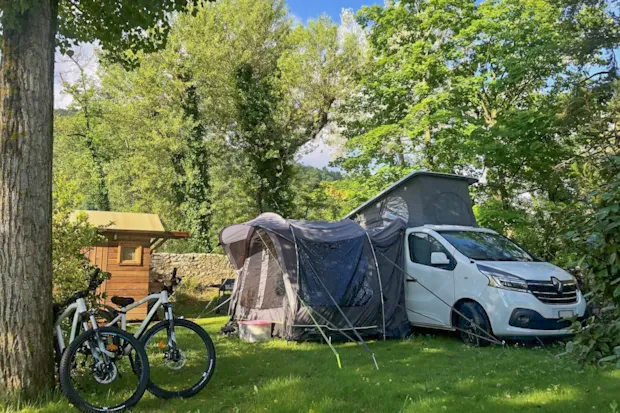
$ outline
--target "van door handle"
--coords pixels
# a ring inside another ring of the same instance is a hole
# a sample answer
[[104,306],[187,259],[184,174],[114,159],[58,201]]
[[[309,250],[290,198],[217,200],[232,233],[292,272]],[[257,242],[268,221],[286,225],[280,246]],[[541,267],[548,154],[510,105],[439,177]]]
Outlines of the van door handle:
[[407,278],[406,282],[417,282],[417,279],[413,278]]

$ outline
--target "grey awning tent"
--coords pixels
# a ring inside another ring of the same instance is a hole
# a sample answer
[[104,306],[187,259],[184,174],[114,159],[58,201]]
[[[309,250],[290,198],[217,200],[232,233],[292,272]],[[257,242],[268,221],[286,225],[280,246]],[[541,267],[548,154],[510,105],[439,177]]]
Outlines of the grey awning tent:
[[472,207],[472,203],[469,193],[469,185],[476,183],[477,179],[463,176],[425,171],[414,171],[351,212],[345,217],[357,221],[363,228],[381,227],[397,218],[403,219],[409,228],[430,224],[477,226]]
[[[267,320],[274,323],[274,334],[290,340],[305,339],[317,334],[317,326],[334,331],[350,331],[352,326],[359,334],[384,335],[388,337],[402,337],[409,331],[404,303],[404,275],[394,267],[394,262],[401,264],[405,222],[397,220],[368,232],[357,223],[348,219],[336,222],[319,222],[287,220],[273,213],[266,213],[248,222],[227,227],[220,233],[220,242],[238,274],[232,296],[230,308],[231,321],[252,320]],[[394,261],[384,259],[390,256]]]

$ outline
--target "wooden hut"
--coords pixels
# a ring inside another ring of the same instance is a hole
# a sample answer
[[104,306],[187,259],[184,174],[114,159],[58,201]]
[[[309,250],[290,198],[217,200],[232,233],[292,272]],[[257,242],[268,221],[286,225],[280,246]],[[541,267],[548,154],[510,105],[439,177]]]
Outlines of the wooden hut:
[[[105,242],[91,248],[87,252],[90,262],[102,270],[111,274],[111,278],[103,283],[99,292],[107,294],[103,304],[115,306],[110,302],[111,296],[121,296],[133,298],[137,301],[150,294],[149,281],[150,254],[168,239],[182,239],[190,237],[188,232],[170,231],[165,230],[157,214],[131,213],[103,211],[74,211],[74,217],[81,213],[87,214],[90,225],[98,227],[105,238]],[[147,304],[128,312],[128,320],[141,320],[147,315]]]

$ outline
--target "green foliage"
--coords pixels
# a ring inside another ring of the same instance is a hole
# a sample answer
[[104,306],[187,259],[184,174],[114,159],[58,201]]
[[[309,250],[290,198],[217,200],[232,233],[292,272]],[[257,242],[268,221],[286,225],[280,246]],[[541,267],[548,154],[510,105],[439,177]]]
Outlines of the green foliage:
[[325,168],[321,169],[300,165],[295,165],[293,177],[291,186],[294,193],[293,199],[294,203],[290,217],[294,219],[317,220],[336,220],[342,218],[343,212],[339,204],[342,200],[334,186],[343,179],[341,172],[330,171]]
[[[56,2],[58,8],[57,31],[57,43],[61,51],[69,56],[73,55],[72,47],[82,42],[98,42],[106,52],[109,58],[134,67],[137,62],[135,52],[152,52],[164,46],[169,34],[174,14],[202,1],[199,0],[61,0]],[[0,0],[0,23],[4,30],[19,28],[24,14],[36,11],[38,7],[37,0]]]
[[[612,15],[596,23],[596,29],[593,33],[585,22],[585,15],[600,16],[607,14],[604,4],[576,3],[571,5],[574,20],[567,21],[567,5],[547,2],[513,1],[487,1],[476,5],[470,2],[418,1],[402,1],[362,9],[357,17],[367,29],[372,59],[360,79],[357,89],[341,107],[339,120],[347,139],[346,154],[336,163],[355,176],[366,175],[376,167],[397,168],[425,168],[438,171],[479,175],[484,173],[486,182],[479,194],[479,200],[497,199],[507,212],[518,196],[528,192],[539,201],[563,202],[572,199],[573,183],[564,179],[575,156],[586,142],[575,134],[584,124],[584,116],[578,121],[564,112],[567,106],[578,108],[576,92],[595,93],[598,98],[585,124],[593,123],[610,97],[597,89],[608,89],[615,75],[613,54],[607,41],[598,38],[598,33],[617,30]],[[590,78],[587,73],[607,66],[612,68]]]
[[[599,207],[593,217],[592,230],[587,240],[590,248],[587,259],[587,265],[595,280],[596,288],[595,292],[600,294],[603,299],[611,300],[617,308],[620,315],[620,195],[620,172],[618,172],[605,190],[600,192],[600,202]],[[614,158],[616,172],[620,169],[620,158]]]
[[592,193],[590,211],[574,221],[575,228],[570,234],[570,239],[578,250],[585,252],[580,261],[585,278],[585,283],[589,291],[588,298],[596,314],[583,323],[574,323],[573,328],[576,334],[575,339],[567,345],[567,351],[584,363],[616,363],[616,367],[620,368],[620,262],[619,258],[620,250],[618,240],[620,240],[620,157],[612,157],[605,160],[600,171],[608,180],[608,184]]
[[240,117],[235,131],[233,144],[244,156],[232,160],[238,162],[243,162],[246,170],[244,187],[260,213],[270,211],[286,215],[290,212],[291,195],[289,182],[292,174],[292,157],[295,151],[290,149],[291,143],[279,129],[276,119],[278,100],[273,73],[261,74],[249,65],[243,65],[237,68],[235,77],[236,97],[236,111]]
[[[165,48],[153,54],[138,53],[133,55],[140,66],[130,70],[103,57],[99,73],[100,83],[87,78],[67,90],[75,100],[69,110],[57,114],[57,137],[55,145],[55,173],[69,178],[79,190],[73,206],[102,209],[101,194],[106,193],[111,210],[158,213],[168,228],[190,231],[194,236],[190,242],[168,242],[166,248],[177,251],[209,251],[217,242],[217,235],[224,226],[252,218],[261,212],[272,211],[293,217],[312,216],[320,219],[323,211],[331,217],[340,217],[327,191],[312,179],[312,185],[295,162],[296,153],[306,143],[314,139],[327,124],[332,107],[352,84],[355,71],[364,59],[359,33],[344,31],[326,17],[309,22],[308,26],[293,26],[283,2],[239,0],[228,0],[216,3],[201,3],[186,14],[178,14]],[[301,186],[317,192],[306,198]]]
[[59,303],[77,291],[87,287],[90,275],[93,268],[90,264],[86,252],[88,248],[96,245],[103,240],[97,229],[89,224],[87,216],[83,214],[71,217],[70,199],[73,194],[74,188],[70,188],[71,183],[60,179],[56,177],[54,196],[54,207],[52,219],[52,264],[54,289],[53,287],[54,300]]
[[194,123],[193,129],[185,133],[187,147],[185,151],[180,151],[172,155],[172,162],[177,178],[172,188],[176,198],[176,202],[183,217],[186,227],[192,234],[190,249],[199,252],[210,252],[212,248],[209,236],[211,217],[211,210],[209,160],[208,148],[203,139],[204,135],[204,127],[200,119],[199,102],[195,86],[191,85],[186,88],[183,106],[186,118]]
[[[163,47],[168,37],[174,13],[185,9],[188,4],[187,0],[68,0],[60,1],[58,25],[58,41],[61,51],[71,54],[70,48],[80,42],[91,42],[96,40],[107,53],[109,58],[132,65],[137,63],[135,52],[140,51],[148,53]],[[197,0],[188,3],[196,3]]]
[[[220,163],[228,162],[223,175],[219,175],[220,167],[214,165],[213,180],[225,179],[227,185],[214,185],[214,212],[219,213],[221,200],[237,212],[237,220],[266,211],[273,211],[288,215],[294,214],[292,187],[294,156],[301,146],[315,138],[327,123],[331,107],[352,82],[352,74],[361,60],[362,53],[354,35],[339,33],[338,27],[325,17],[293,28],[283,2],[236,0],[200,7],[195,17],[184,16],[178,27],[178,38],[187,52],[188,62],[202,100],[201,110],[211,144]],[[229,224],[214,215],[214,226]],[[234,188],[236,201],[229,202]]]
[[88,77],[83,68],[76,62],[80,74],[78,80],[73,83],[63,82],[64,91],[74,99],[65,112],[56,116],[55,131],[56,141],[56,148],[54,160],[54,167],[55,173],[70,172],[73,180],[85,186],[83,190],[84,197],[78,202],[74,202],[74,207],[97,210],[110,210],[110,205],[106,166],[110,161],[113,153],[106,138],[103,122],[103,110],[100,92],[92,78]]
[[566,344],[566,353],[584,364],[595,364],[602,366],[609,363],[620,369],[620,320],[608,322],[599,322],[595,317],[591,317],[583,324],[577,321],[572,327],[576,334],[574,339]]

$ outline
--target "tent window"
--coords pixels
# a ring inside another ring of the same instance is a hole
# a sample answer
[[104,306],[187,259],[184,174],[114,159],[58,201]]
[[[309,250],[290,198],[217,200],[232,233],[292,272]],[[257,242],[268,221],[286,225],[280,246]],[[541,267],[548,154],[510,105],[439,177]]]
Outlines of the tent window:
[[263,233],[263,239],[267,245],[268,250],[263,243],[263,256],[266,259],[263,264],[263,270],[267,270],[267,276],[264,284],[264,289],[261,293],[262,298],[260,304],[260,309],[265,310],[271,308],[278,308],[282,307],[285,293],[284,284],[284,277],[282,273],[282,269],[277,261],[277,255],[276,250],[271,241],[270,237]]
[[431,265],[431,253],[436,252],[443,252],[452,261],[454,261],[450,253],[433,237],[423,233],[411,233],[409,236],[409,248],[410,258],[413,263],[429,266],[433,266],[442,269],[451,270],[455,267],[453,263],[449,264],[435,265]]
[[[269,237],[266,233],[262,232],[262,239],[258,236],[253,238],[250,248],[250,255],[244,272],[245,280],[240,302],[243,307],[250,308],[269,309],[282,307],[285,291],[283,275],[281,269],[276,260],[277,255],[274,247]],[[263,240],[267,245],[268,249],[266,249]]]
[[246,308],[255,308],[256,306],[258,295],[260,279],[260,274],[262,259],[262,250],[259,245],[260,241],[259,239],[258,243],[254,241],[250,247],[250,254],[247,260],[243,275],[245,278],[243,284],[243,288],[240,301],[241,305]]

